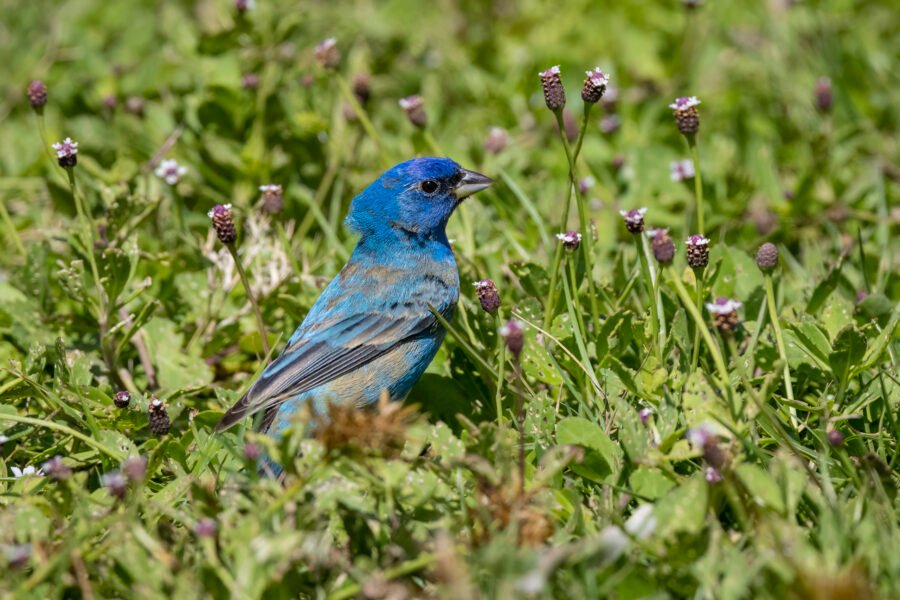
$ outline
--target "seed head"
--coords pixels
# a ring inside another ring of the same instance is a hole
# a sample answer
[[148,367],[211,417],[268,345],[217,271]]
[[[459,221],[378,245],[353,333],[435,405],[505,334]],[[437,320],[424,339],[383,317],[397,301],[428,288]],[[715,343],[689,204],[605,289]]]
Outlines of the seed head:
[[163,436],[168,433],[171,425],[171,421],[165,404],[159,399],[154,397],[150,401],[148,412],[148,419],[149,429],[151,433],[157,436]]
[[262,448],[257,444],[253,442],[247,442],[244,447],[243,451],[243,455],[245,459],[249,462],[255,462],[259,460],[262,455]]
[[619,211],[624,220],[627,230],[633,234],[640,234],[644,229],[644,216],[648,210],[642,207],[638,209],[624,210]]
[[490,279],[483,279],[474,283],[476,294],[483,310],[490,314],[495,314],[501,305],[501,300],[498,289],[494,281]]
[[711,466],[707,466],[704,472],[704,476],[706,481],[711,484],[716,484],[721,482],[723,478],[719,470]]
[[369,74],[361,72],[356,74],[353,79],[352,86],[353,94],[361,105],[365,105],[369,101],[371,93]]
[[259,189],[262,194],[262,208],[264,212],[271,214],[276,214],[282,211],[284,205],[283,194],[283,190],[281,185],[273,184],[259,185]]
[[126,99],[125,104],[125,110],[129,113],[141,118],[145,115],[145,102],[142,98],[135,96],[131,96]]
[[71,474],[71,469],[63,462],[62,457],[57,455],[49,460],[43,465],[42,470],[49,476],[55,480],[60,481],[67,479]]
[[707,309],[713,316],[714,323],[720,333],[724,335],[732,333],[740,324],[740,320],[737,309],[741,307],[742,303],[738,301],[723,297],[718,297],[714,303],[708,303],[705,305]]
[[524,345],[524,331],[520,323],[515,320],[509,320],[507,323],[500,327],[499,334],[506,344],[507,348],[514,357],[518,360]]
[[683,160],[670,163],[670,179],[675,182],[682,181],[694,178],[695,174],[694,162],[690,159],[683,159]]
[[217,522],[211,518],[206,517],[199,520],[196,524],[194,530],[197,537],[202,538],[206,537],[211,538],[215,537],[217,533]]
[[708,265],[709,259],[709,240],[701,235],[695,234],[688,237],[686,241],[686,256],[688,265],[693,269],[703,269]]
[[568,251],[575,251],[579,246],[582,239],[582,235],[574,230],[570,230],[564,233],[560,233],[556,234],[557,239],[561,242],[564,248]]
[[316,46],[314,50],[315,57],[321,67],[330,70],[334,70],[340,65],[341,57],[340,51],[337,47],[337,43],[335,37],[331,37],[326,39]]
[[254,9],[256,5],[255,0],[235,0],[235,8],[238,13],[242,15],[248,11]]
[[156,169],[155,174],[159,177],[164,180],[166,184],[172,186],[176,185],[187,172],[187,168],[181,165],[174,159],[168,159],[166,160],[162,160]]
[[234,225],[231,204],[216,205],[207,213],[209,218],[211,218],[214,229],[219,239],[223,244],[228,245],[234,244],[237,238],[236,229]]
[[831,111],[833,104],[833,98],[832,83],[830,79],[831,78],[823,77],[816,82],[815,89],[815,105],[817,110],[821,113],[827,113]]
[[30,104],[33,109],[40,114],[47,102],[47,86],[40,80],[33,80],[30,84],[27,90],[27,96]]
[[779,256],[777,247],[773,244],[767,242],[760,246],[756,255],[756,262],[759,269],[765,273],[771,272],[777,267]]
[[417,128],[424,128],[427,123],[427,115],[424,106],[424,97],[417,95],[412,95],[399,100],[399,106],[405,111],[410,122]]
[[139,455],[127,458],[122,465],[122,471],[128,480],[133,483],[139,483],[146,477],[147,467],[147,458]]
[[827,434],[828,444],[833,447],[839,447],[843,445],[844,441],[844,437],[843,433],[839,430],[835,429],[830,429]]
[[508,146],[509,138],[507,131],[500,127],[492,127],[489,132],[484,144],[485,151],[491,154],[499,154]]
[[241,84],[242,88],[249,90],[254,90],[258,88],[260,83],[261,79],[259,75],[254,73],[247,73],[242,76],[241,80]]
[[679,97],[673,103],[669,105],[673,112],[679,131],[684,135],[690,137],[694,135],[698,132],[700,123],[699,114],[697,107],[701,102],[695,95],[688,97]]
[[668,233],[668,229],[655,229],[647,231],[647,235],[651,238],[651,248],[654,256],[660,265],[664,266],[669,264],[673,261],[675,253],[675,245]]
[[71,138],[67,137],[63,141],[52,144],[51,148],[56,151],[58,162],[59,165],[64,168],[74,168],[77,164],[78,142],[73,141]]
[[586,71],[587,78],[585,79],[581,93],[583,101],[592,104],[597,103],[603,96],[607,88],[609,80],[609,76],[603,73],[599,67],[595,67],[593,71]]
[[612,114],[601,119],[600,124],[600,128],[603,133],[609,135],[616,133],[620,126],[620,119],[618,115]]
[[114,394],[113,401],[115,406],[120,409],[124,409],[128,407],[130,403],[131,399],[130,393],[125,390],[119,390]]
[[117,470],[113,470],[102,475],[100,479],[101,485],[109,490],[110,493],[117,498],[121,499],[125,497],[127,490],[127,480],[123,474]]
[[558,112],[562,110],[566,103],[566,99],[565,90],[561,80],[561,74],[559,66],[557,65],[539,73],[541,80],[544,98],[547,106],[552,112]]

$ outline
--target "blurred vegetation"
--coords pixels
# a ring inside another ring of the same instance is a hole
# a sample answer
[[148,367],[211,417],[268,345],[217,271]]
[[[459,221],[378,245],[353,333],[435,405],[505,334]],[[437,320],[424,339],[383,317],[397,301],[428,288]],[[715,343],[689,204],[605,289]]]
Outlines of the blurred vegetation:
[[[679,2],[345,1],[296,3],[259,1],[243,13],[227,0],[104,3],[93,0],[6,2],[0,27],[2,149],[0,159],[0,591],[3,597],[195,597],[882,598],[900,597],[898,304],[900,17],[893,1],[707,1],[692,9]],[[262,340],[233,262],[209,228],[208,209],[232,203],[240,237],[238,249],[278,350],[354,247],[341,223],[351,198],[391,165],[419,154],[440,154],[497,179],[493,188],[465,202],[449,225],[462,279],[461,304],[443,348],[409,400],[420,412],[380,407],[357,442],[360,415],[335,411],[327,436],[291,436],[277,444],[245,427],[214,435],[214,425],[263,365]],[[683,239],[696,232],[694,181],[672,182],[669,163],[691,156],[667,105],[684,94],[702,99],[698,153],[711,255],[700,296],[741,300],[742,327],[698,347],[701,330],[678,286],[694,289],[696,275],[684,265]],[[614,87],[590,114],[575,174],[591,226],[583,228],[576,210],[561,224],[570,174],[554,115],[545,107],[537,72],[561,65],[572,128],[580,124],[582,72],[599,64]],[[618,210],[647,207],[647,226],[670,228],[678,256],[660,277],[662,318],[669,328],[660,345],[657,302]],[[764,242],[776,243],[782,256],[773,280],[792,388],[788,391],[756,250]],[[497,327],[511,317],[525,325],[525,347],[519,363],[504,351]],[[597,235],[588,253],[559,254],[554,235],[566,227]],[[74,192],[49,145],[67,137],[79,142]],[[497,281],[503,302],[498,316],[481,312],[472,284],[484,277]],[[336,71],[321,68],[312,49],[332,35],[342,56]],[[285,482],[258,475],[254,463],[262,450],[286,464]],[[172,425],[162,437],[149,432],[150,398],[163,400]],[[427,127],[412,125],[397,100],[415,94],[424,97]],[[525,482],[518,480],[516,404],[524,404]],[[284,208],[266,211],[258,187],[271,182],[284,186]],[[162,159],[175,159],[188,170],[175,186],[154,174]],[[48,86],[48,104],[36,115],[25,92],[35,78]],[[550,302],[549,279],[561,255],[557,298]],[[113,403],[123,389],[131,394],[127,409]]]

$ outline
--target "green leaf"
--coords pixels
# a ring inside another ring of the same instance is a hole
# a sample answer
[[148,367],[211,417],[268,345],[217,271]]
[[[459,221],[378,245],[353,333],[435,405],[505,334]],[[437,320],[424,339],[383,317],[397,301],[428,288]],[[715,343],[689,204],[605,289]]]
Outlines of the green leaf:
[[657,536],[664,538],[679,532],[690,534],[697,534],[703,529],[708,501],[708,485],[701,472],[697,474],[683,484],[674,488],[657,502],[653,513],[657,519]]
[[780,488],[768,472],[755,464],[743,463],[736,468],[735,472],[746,488],[753,502],[762,507],[769,508],[781,514],[785,514],[785,506]]
[[672,488],[676,485],[672,480],[664,475],[659,469],[646,467],[638,467],[629,478],[629,482],[634,493],[639,496],[654,500],[661,497]]
[[578,445],[588,450],[582,463],[578,465],[572,465],[572,470],[582,476],[597,482],[611,481],[617,474],[621,466],[622,456],[622,451],[597,424],[581,417],[568,417],[560,421],[557,425],[556,433],[557,443]]
[[833,352],[829,356],[829,362],[832,372],[842,385],[846,385],[855,367],[861,364],[865,355],[867,347],[867,341],[864,335],[851,325],[842,329],[835,339]]
[[829,272],[823,280],[817,284],[809,300],[805,309],[806,313],[813,315],[817,313],[836,288],[840,279],[840,273],[842,266],[842,261],[839,261]]

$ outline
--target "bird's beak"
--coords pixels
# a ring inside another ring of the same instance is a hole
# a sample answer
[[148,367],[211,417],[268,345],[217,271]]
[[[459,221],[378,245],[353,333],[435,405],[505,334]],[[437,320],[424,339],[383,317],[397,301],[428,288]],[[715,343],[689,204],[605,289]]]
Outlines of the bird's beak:
[[453,192],[456,198],[460,201],[469,196],[485,189],[493,183],[492,179],[484,175],[470,170],[462,169],[463,177],[454,189]]

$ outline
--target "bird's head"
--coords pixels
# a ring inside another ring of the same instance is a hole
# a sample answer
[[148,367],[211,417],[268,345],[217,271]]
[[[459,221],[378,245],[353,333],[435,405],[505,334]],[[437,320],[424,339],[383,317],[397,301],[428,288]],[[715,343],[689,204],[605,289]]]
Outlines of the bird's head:
[[365,236],[377,236],[388,235],[393,231],[404,232],[411,235],[429,237],[443,235],[449,217],[464,198],[490,186],[493,180],[483,175],[465,169],[449,158],[422,157],[400,163],[387,171],[353,200],[346,222],[351,229]]

